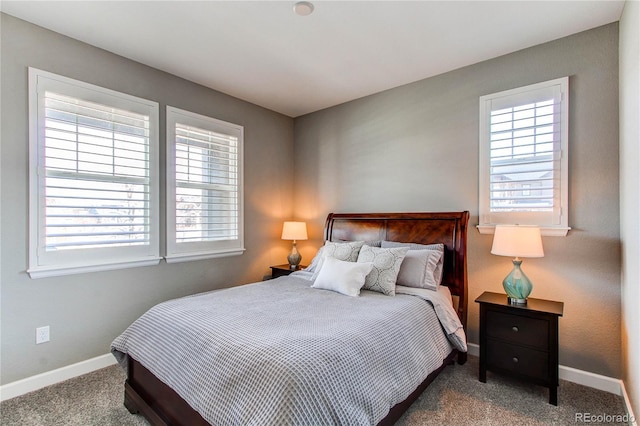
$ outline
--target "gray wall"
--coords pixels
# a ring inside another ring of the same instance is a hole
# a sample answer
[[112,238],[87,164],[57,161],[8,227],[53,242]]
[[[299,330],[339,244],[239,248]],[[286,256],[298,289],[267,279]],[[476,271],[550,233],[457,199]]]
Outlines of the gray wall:
[[[319,245],[323,223],[328,212],[421,211],[470,210],[472,226],[478,224],[478,96],[570,75],[570,124],[569,145],[570,201],[569,222],[573,229],[567,237],[544,237],[545,258],[524,260],[523,268],[534,283],[533,297],[564,301],[564,316],[560,321],[560,364],[612,377],[621,376],[620,307],[620,268],[618,143],[618,27],[616,23],[497,58],[297,118],[294,123],[296,188],[295,216],[309,221],[311,234],[316,240],[299,244],[303,255],[309,260]],[[478,309],[473,300],[484,291],[503,292],[501,282],[512,266],[508,258],[490,255],[492,235],[481,235],[472,227],[469,233],[469,314],[468,335],[470,342],[478,342]]]
[[640,228],[638,221],[640,213],[640,39],[640,2],[627,1],[620,22],[620,151],[621,235],[623,252],[622,269],[622,295],[623,317],[622,324],[623,378],[635,416],[640,416],[640,312],[638,308],[640,304]]
[[[618,190],[618,136],[617,23],[404,86],[294,120],[2,14],[0,193],[2,197],[0,227],[1,385],[107,353],[112,339],[151,305],[173,297],[261,279],[270,264],[282,263],[290,246],[278,240],[282,221],[292,217],[308,220],[312,240],[298,243],[307,263],[319,246],[325,215],[331,211],[404,211],[471,210],[473,226],[477,223],[478,189],[478,96],[569,74],[571,95],[570,138],[570,225],[574,228],[566,238],[544,238],[546,258],[526,260],[523,267],[535,284],[532,296],[565,301],[565,316],[560,320],[561,364],[613,377],[621,376],[620,244]],[[27,254],[28,171],[27,154],[27,70],[28,65],[161,103],[161,129],[164,125],[164,106],[168,104],[245,126],[245,172],[246,254],[238,257],[36,280],[26,276]],[[473,227],[469,234],[469,340],[477,343],[477,306],[472,301],[485,290],[502,292],[500,281],[510,271],[509,259],[490,255],[491,236],[482,236]],[[35,346],[35,327],[51,325],[51,342]],[[637,366],[629,374],[637,380]]]
[[[290,219],[292,214],[293,134],[292,119],[170,75],[3,14],[1,25],[2,144],[1,151],[1,255],[1,383],[3,384],[108,353],[110,342],[127,326],[153,304],[174,297],[262,279],[271,264],[284,263],[289,245],[279,240],[283,220]],[[245,198],[246,252],[242,256],[158,266],[34,280],[27,277],[28,181],[27,70],[31,66],[161,103],[161,165],[164,160],[164,108],[166,104],[245,126]],[[35,328],[44,325],[51,326],[51,342],[35,346]]]

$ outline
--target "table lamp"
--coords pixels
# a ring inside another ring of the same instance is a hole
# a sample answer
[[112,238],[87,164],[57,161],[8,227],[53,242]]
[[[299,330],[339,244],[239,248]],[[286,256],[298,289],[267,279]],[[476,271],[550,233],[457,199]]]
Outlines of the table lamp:
[[525,275],[520,266],[522,262],[521,257],[543,257],[544,255],[540,230],[538,227],[529,226],[507,225],[496,225],[491,253],[495,255],[514,257],[513,263],[514,267],[512,271],[507,275],[503,281],[503,287],[508,297],[509,303],[519,305],[524,305],[533,287],[531,280]]
[[300,263],[302,258],[296,247],[296,240],[307,240],[307,234],[306,223],[304,222],[285,221],[283,226],[282,235],[282,240],[293,240],[292,252],[287,257],[290,267],[290,269],[295,270]]

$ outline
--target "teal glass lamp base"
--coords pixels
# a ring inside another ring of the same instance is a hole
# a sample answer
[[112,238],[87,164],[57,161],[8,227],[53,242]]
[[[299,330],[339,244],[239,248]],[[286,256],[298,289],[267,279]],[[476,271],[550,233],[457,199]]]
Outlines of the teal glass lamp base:
[[503,287],[508,297],[509,304],[524,305],[527,303],[527,298],[531,293],[533,286],[531,282],[521,269],[521,265],[522,261],[517,258],[513,260],[514,268],[503,281]]

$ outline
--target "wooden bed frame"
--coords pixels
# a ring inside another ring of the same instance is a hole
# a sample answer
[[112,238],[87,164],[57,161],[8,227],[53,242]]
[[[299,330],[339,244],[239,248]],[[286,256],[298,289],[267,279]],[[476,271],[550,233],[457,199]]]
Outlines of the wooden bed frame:
[[[366,213],[360,214],[330,213],[327,218],[324,233],[325,241],[375,241],[382,240],[419,243],[423,244],[444,243],[445,253],[442,285],[448,286],[457,303],[456,310],[466,330],[467,285],[466,241],[469,211],[461,212],[429,213]],[[208,423],[175,392],[134,359],[128,357],[128,377],[125,384],[124,406],[133,414],[141,414],[153,425],[208,425]],[[456,357],[460,365],[466,362],[466,353],[460,353],[454,349],[443,361],[442,365],[428,376],[407,399],[393,407],[379,425],[393,425],[446,366],[453,363]]]

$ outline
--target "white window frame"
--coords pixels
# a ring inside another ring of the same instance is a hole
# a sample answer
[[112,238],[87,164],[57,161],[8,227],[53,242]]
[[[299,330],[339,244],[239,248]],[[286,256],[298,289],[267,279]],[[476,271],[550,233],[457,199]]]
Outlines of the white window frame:
[[[31,278],[39,278],[151,265],[158,264],[161,259],[159,249],[159,197],[158,154],[159,107],[158,103],[29,67],[29,265],[27,271]],[[45,217],[45,188],[39,177],[46,172],[44,161],[45,131],[44,119],[45,113],[44,97],[46,90],[66,96],[130,111],[149,116],[149,177],[150,193],[148,202],[150,217],[147,226],[149,230],[149,244],[130,246],[73,249],[48,252],[45,245],[46,222]]]
[[[244,242],[244,197],[243,180],[244,160],[243,156],[244,136],[244,130],[243,126],[238,125],[170,106],[166,107],[167,140],[166,189],[166,262],[170,263],[239,255],[245,251]],[[178,242],[176,238],[176,127],[177,123],[235,137],[238,141],[238,182],[237,186],[238,194],[238,238],[218,241]]]
[[[487,95],[480,97],[479,120],[479,221],[478,230],[483,234],[493,234],[496,224],[512,224],[535,225],[540,227],[542,235],[549,236],[566,236],[570,228],[568,224],[568,126],[569,104],[569,76]],[[554,213],[532,211],[528,212],[490,212],[490,122],[492,107],[492,103],[498,103],[501,108],[520,105],[536,101],[536,97],[539,93],[551,90],[560,90],[560,146],[553,149],[560,157],[555,156],[553,160],[558,160],[560,166],[559,175],[560,195],[555,202],[559,201],[559,206],[554,205]]]

